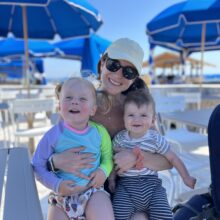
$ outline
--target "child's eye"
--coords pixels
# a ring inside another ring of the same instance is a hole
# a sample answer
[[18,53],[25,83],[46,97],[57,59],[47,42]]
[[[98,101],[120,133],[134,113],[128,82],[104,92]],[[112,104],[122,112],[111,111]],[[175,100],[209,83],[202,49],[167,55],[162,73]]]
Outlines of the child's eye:
[[141,117],[148,117],[148,115],[144,114],[142,114]]
[[73,98],[70,96],[65,97],[66,100],[71,100]]
[[87,98],[83,97],[82,98],[81,96],[80,101],[87,101]]
[[133,114],[129,114],[128,117],[133,117],[135,115]]

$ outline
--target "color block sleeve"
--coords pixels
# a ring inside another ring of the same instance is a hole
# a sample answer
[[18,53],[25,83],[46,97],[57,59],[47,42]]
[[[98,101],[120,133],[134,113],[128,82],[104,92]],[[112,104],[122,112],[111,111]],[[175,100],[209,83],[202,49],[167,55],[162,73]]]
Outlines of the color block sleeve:
[[101,160],[100,167],[104,172],[107,178],[109,176],[113,168],[112,150],[112,145],[110,136],[107,131],[102,125],[94,123],[99,131],[102,140],[101,145]]
[[51,130],[50,131],[50,132],[45,134],[43,138],[41,139],[33,156],[32,160],[32,164],[34,171],[36,177],[38,181],[40,181],[43,185],[52,190],[55,192],[58,192],[60,182],[62,181],[61,179],[57,177],[55,173],[48,171],[47,166],[47,162],[50,156],[54,153],[53,144],[53,143],[57,136],[58,138],[58,134],[55,129]]

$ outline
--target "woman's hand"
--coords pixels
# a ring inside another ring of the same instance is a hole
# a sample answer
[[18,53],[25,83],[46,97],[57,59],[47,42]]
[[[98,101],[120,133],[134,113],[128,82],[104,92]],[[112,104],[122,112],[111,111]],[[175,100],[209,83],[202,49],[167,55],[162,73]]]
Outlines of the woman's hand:
[[96,188],[101,187],[103,186],[106,179],[106,177],[104,171],[101,169],[99,168],[91,174],[90,177],[91,180],[89,184],[89,187],[93,187]]
[[82,178],[89,179],[91,179],[87,176],[86,176],[80,172],[81,169],[90,168],[91,168],[94,166],[90,163],[95,161],[95,158],[93,158],[93,154],[89,153],[84,153],[80,151],[82,151],[86,148],[84,147],[80,147],[76,148],[73,148],[69,150],[67,150],[61,153],[54,154],[53,157],[53,162],[56,169],[63,170],[63,171],[72,173],[77,176]]
[[59,188],[59,194],[62,196],[68,196],[72,195],[76,193],[81,193],[79,192],[85,191],[86,188],[83,186],[78,186],[74,185],[74,181],[68,180],[64,180],[60,183]]
[[136,163],[137,157],[132,151],[127,149],[123,149],[123,150],[120,151],[120,149],[114,156],[114,162],[116,166],[117,173],[122,173],[130,169],[135,167]]

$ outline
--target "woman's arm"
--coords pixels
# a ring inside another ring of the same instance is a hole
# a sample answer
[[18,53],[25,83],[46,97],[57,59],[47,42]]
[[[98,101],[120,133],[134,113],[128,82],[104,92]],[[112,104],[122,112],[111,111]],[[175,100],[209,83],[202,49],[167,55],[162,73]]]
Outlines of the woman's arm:
[[[167,159],[163,156],[159,154],[154,154],[142,151],[143,159],[143,167],[158,171],[172,168],[172,166]],[[137,156],[132,152],[133,151],[128,149],[124,149],[117,152],[114,157],[114,161],[116,165],[116,169],[120,170],[119,171],[119,172],[123,172],[135,167],[137,159]]]
[[144,167],[154,170],[159,171],[170,169],[173,167],[172,165],[163,155],[159,154],[153,154],[148,152],[142,151],[142,153],[144,157],[144,162],[143,160]]

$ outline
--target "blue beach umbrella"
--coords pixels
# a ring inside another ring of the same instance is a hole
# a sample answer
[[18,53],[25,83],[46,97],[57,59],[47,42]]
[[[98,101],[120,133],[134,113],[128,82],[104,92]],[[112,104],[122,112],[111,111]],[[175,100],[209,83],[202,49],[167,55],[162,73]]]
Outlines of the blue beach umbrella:
[[[24,40],[16,39],[11,37],[1,40],[0,41],[0,57],[20,56],[24,55],[25,51],[24,50]],[[28,40],[28,45],[29,51],[28,51],[30,55],[39,57],[42,56],[49,56],[56,55],[57,52],[55,48],[52,44],[47,41],[32,40]]]
[[24,25],[22,17],[24,13],[22,11],[24,7],[26,11],[26,25],[27,30],[28,38],[35,39],[54,39],[55,35],[59,35],[62,39],[89,35],[91,31],[95,31],[101,26],[102,22],[99,12],[93,7],[85,0],[48,0],[48,4],[44,6],[28,5],[27,6],[21,5],[5,5],[1,5],[0,10],[0,36],[7,37],[9,33],[12,33],[14,37],[19,38],[24,38],[23,25]]
[[194,52],[201,51],[202,53],[202,64],[203,62],[203,51],[214,50],[220,49],[220,0],[188,0],[174,5],[164,10],[154,17],[147,25],[147,35],[149,36],[149,40],[150,44],[157,45],[177,51],[181,52],[182,57],[186,56]]
[[64,57],[69,58],[81,60],[81,71],[85,73],[92,73],[96,75],[97,75],[97,65],[101,55],[104,53],[107,48],[111,43],[110,41],[99,36],[95,34],[92,34],[91,36],[83,38],[69,40],[65,40],[60,42],[55,43],[54,46],[64,53]]
[[[0,73],[2,74],[6,74],[7,76],[8,77],[14,79],[21,79],[23,74],[23,63],[21,59],[11,59],[13,60],[5,61],[1,60],[0,63]],[[41,74],[44,73],[44,64],[42,59],[38,58],[32,58],[31,61],[33,67],[34,65],[35,71],[36,71]]]
[[[99,28],[102,23],[99,12],[85,0],[39,0],[41,1],[33,0],[8,0],[3,1],[1,0],[0,3],[1,4],[0,9],[0,36],[6,37],[10,34],[17,38],[23,38],[25,41],[26,73],[26,79],[28,76],[27,72],[28,68],[28,45],[27,40],[28,38],[35,39],[48,39],[52,40],[58,35],[62,39],[84,36],[89,35],[92,31],[95,32]],[[40,1],[40,5],[38,4]]]

